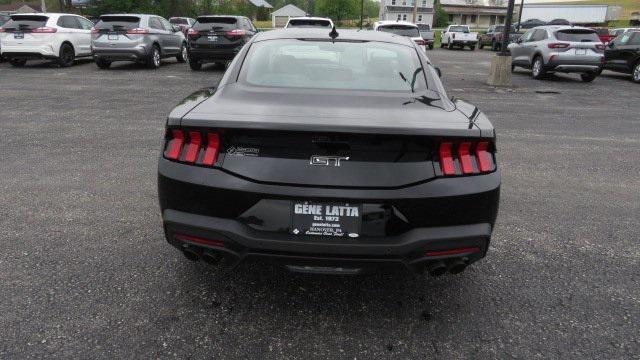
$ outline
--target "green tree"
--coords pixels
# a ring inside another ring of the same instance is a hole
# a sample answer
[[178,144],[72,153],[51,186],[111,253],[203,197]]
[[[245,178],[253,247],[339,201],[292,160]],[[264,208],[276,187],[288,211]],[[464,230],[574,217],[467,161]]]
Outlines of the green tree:
[[440,28],[442,28],[448,26],[449,16],[448,14],[443,8],[439,1],[436,0],[434,6],[435,4],[435,13],[434,18],[433,27]]
[[339,23],[343,20],[348,19],[354,19],[359,16],[359,9],[360,1],[356,0],[316,0],[315,5],[315,12],[317,16],[329,17]]

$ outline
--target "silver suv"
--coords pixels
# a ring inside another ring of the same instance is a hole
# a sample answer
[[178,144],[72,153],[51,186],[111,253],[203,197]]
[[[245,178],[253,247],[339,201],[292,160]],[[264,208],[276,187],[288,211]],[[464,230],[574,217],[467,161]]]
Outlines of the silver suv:
[[531,69],[533,78],[542,79],[546,74],[555,72],[572,73],[580,73],[583,81],[588,82],[593,81],[599,74],[603,65],[605,46],[600,40],[596,31],[588,28],[569,26],[541,26],[529,30],[516,41],[508,46],[512,56],[512,71],[516,66]]
[[187,45],[185,37],[178,27],[171,24],[165,19],[157,15],[134,14],[115,14],[113,15],[102,15],[92,31],[92,44],[93,55],[98,67],[106,69],[115,61],[128,61],[143,62],[150,68],[159,68],[162,58],[175,56],[179,62],[187,62]]

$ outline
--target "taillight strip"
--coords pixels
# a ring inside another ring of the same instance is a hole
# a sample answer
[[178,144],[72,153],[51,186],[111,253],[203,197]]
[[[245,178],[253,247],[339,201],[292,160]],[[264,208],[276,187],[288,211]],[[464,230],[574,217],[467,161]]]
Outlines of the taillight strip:
[[474,170],[471,155],[471,142],[462,142],[458,147],[458,155],[460,160],[462,172],[465,174],[469,174],[474,173]]
[[453,144],[449,142],[445,142],[440,144],[439,153],[442,170],[445,175],[455,175],[456,172],[455,165],[452,154],[452,150]]
[[177,160],[180,155],[184,141],[184,135],[183,131],[175,128],[172,132],[172,137],[169,141],[166,152],[165,153],[165,157],[173,160]]
[[488,151],[489,147],[489,142],[480,142],[477,144],[476,151],[477,157],[479,170],[482,172],[489,172],[493,170],[493,165],[494,165],[492,153]]
[[206,165],[212,166],[211,165],[215,164],[218,155],[220,142],[219,137],[217,133],[207,133],[207,145],[202,162],[205,166]]
[[438,152],[440,168],[442,175],[447,176],[465,175],[491,172],[495,170],[495,161],[494,163],[492,144],[490,141],[462,141],[458,142],[457,140],[452,141],[448,140],[440,143]]
[[201,135],[199,131],[189,131],[189,143],[187,144],[185,157],[183,161],[192,163],[196,161],[199,151],[201,144]]

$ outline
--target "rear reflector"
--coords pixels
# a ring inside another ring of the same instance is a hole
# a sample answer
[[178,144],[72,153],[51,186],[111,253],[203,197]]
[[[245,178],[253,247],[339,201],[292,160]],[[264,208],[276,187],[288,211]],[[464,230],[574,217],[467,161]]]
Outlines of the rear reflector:
[[480,248],[476,247],[470,247],[466,248],[462,248],[445,250],[427,251],[425,255],[431,257],[436,256],[456,255],[458,254],[467,254],[480,252]]
[[481,141],[477,142],[469,141],[454,142],[446,141],[440,143],[438,154],[439,158],[440,169],[443,176],[449,176],[475,174],[491,172],[495,170],[495,166],[492,143],[488,141]]
[[175,234],[174,236],[176,240],[184,241],[201,244],[210,246],[219,247],[225,247],[225,246],[224,242],[215,240],[211,240],[203,238],[188,235],[180,234]]
[[168,133],[164,155],[166,159],[193,164],[200,164],[209,166],[213,166],[217,160],[220,146],[220,139],[218,133],[214,132],[203,132],[199,130],[192,130],[186,131],[179,129],[169,129]]

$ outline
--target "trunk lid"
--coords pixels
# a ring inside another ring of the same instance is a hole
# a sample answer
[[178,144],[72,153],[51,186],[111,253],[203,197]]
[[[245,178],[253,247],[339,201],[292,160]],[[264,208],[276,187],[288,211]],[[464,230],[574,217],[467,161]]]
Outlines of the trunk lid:
[[311,186],[355,187],[360,188],[397,188],[431,179],[437,175],[434,166],[438,143],[442,137],[480,137],[480,130],[471,124],[466,116],[454,109],[435,92],[427,92],[429,97],[412,98],[402,94],[374,94],[367,92],[360,94],[348,91],[327,95],[325,91],[299,89],[294,93],[289,89],[250,89],[238,83],[228,85],[198,106],[181,119],[182,128],[214,129],[220,131],[222,140],[220,164],[224,170],[257,182]]

